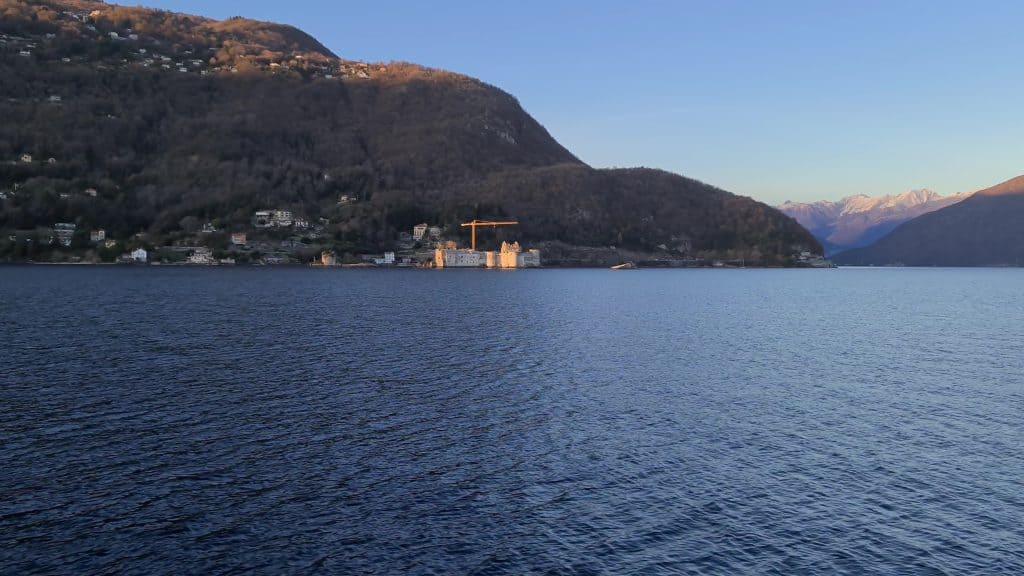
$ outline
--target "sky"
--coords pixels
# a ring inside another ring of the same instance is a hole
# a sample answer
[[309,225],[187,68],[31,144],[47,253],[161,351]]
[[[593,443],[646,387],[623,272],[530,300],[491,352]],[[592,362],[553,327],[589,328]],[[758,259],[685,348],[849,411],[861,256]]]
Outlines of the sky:
[[515,2],[378,0],[363,2],[312,0],[230,2],[223,0],[136,0],[144,5],[220,18],[238,15],[294,25],[308,32],[344,59],[375,61],[408,61],[467,74],[510,92],[563,145],[593,167],[647,166],[676,172],[764,202],[831,200],[854,194],[885,195],[926,187],[943,194],[982,189],[1024,172],[1024,47],[1017,30],[1024,19],[1024,2],[997,0],[973,3],[940,1],[644,0],[522,0]]

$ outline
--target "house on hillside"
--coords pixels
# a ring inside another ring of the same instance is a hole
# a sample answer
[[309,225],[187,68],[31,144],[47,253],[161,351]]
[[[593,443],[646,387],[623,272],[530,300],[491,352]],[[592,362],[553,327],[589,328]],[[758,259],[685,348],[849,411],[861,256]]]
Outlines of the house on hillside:
[[132,261],[138,263],[146,263],[148,260],[148,254],[146,250],[142,248],[138,248],[130,253]]
[[382,257],[374,258],[373,260],[376,265],[383,265],[387,266],[394,265],[395,261],[395,252],[385,252]]
[[32,155],[28,154],[25,154],[21,155],[20,159],[22,163],[30,163],[34,160],[33,159]]
[[73,223],[58,223],[54,225],[53,230],[55,236],[62,245],[66,247],[70,247],[77,226]]
[[253,218],[253,225],[259,228],[265,228],[273,225],[273,211],[256,211]]
[[247,235],[244,233],[232,233],[231,238],[231,244],[238,246],[243,246],[247,244]]
[[90,242],[94,243],[103,242],[106,238],[105,230],[100,229],[98,230],[94,230],[90,231]]
[[294,216],[292,212],[284,210],[275,210],[273,213],[273,225],[280,227],[291,227],[294,221]]
[[421,223],[413,227],[412,238],[415,241],[421,241],[427,232],[429,226],[425,223]]
[[204,247],[196,247],[186,261],[188,264],[205,265],[211,265],[216,263],[211,249]]

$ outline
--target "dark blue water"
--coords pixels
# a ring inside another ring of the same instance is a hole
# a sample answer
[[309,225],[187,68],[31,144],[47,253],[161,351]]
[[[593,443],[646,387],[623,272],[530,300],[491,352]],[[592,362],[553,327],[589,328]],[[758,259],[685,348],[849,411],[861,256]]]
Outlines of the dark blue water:
[[1024,570],[1024,270],[616,271],[351,271],[347,270],[0,267],[0,571],[4,574],[472,574],[1010,574]]

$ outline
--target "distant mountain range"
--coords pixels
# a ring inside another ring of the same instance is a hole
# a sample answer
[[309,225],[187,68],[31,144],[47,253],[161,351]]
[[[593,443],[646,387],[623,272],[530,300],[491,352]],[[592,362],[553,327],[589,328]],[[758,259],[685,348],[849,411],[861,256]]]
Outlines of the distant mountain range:
[[966,193],[944,196],[927,189],[909,191],[901,194],[872,197],[864,195],[849,196],[837,201],[822,201],[811,203],[798,203],[788,202],[778,207],[782,212],[794,218],[820,241],[829,255],[845,250],[870,245],[883,237],[901,224],[919,216],[962,201],[971,195]]
[[[472,77],[406,63],[368,63],[344,59],[296,28],[241,18],[222,20],[85,0],[0,0],[0,251],[0,260],[57,259],[62,248],[39,242],[57,222],[77,225],[71,248],[91,259],[90,230],[105,230],[107,242],[120,241],[111,254],[144,242],[155,246],[207,244],[231,250],[230,231],[301,245],[307,256],[322,249],[352,254],[396,249],[414,225],[425,222],[444,228],[446,237],[467,242],[469,233],[458,224],[475,218],[520,220],[513,232],[498,231],[486,240],[491,245],[505,233],[528,243],[546,243],[563,251],[564,262],[594,263],[587,249],[632,250],[664,259],[722,259],[785,266],[802,250],[822,252],[816,238],[775,208],[679,175],[649,169],[603,170],[591,168],[558,143],[511,95]],[[276,239],[271,231],[251,229],[254,210],[285,210],[313,224],[309,233]],[[197,231],[205,222],[221,233],[205,235]]]
[[870,246],[849,250],[835,255],[832,260],[841,265],[962,266],[1024,266],[1024,176],[1020,176],[990,188],[977,192],[960,202],[920,216],[899,226],[889,234]]

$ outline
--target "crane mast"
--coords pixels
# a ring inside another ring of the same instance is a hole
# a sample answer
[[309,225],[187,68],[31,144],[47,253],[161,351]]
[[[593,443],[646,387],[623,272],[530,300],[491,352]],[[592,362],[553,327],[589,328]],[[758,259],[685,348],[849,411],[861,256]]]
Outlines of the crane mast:
[[519,221],[490,221],[472,220],[472,221],[461,224],[461,227],[471,227],[471,247],[473,251],[476,251],[476,228],[482,226],[491,227],[515,225],[519,225]]

